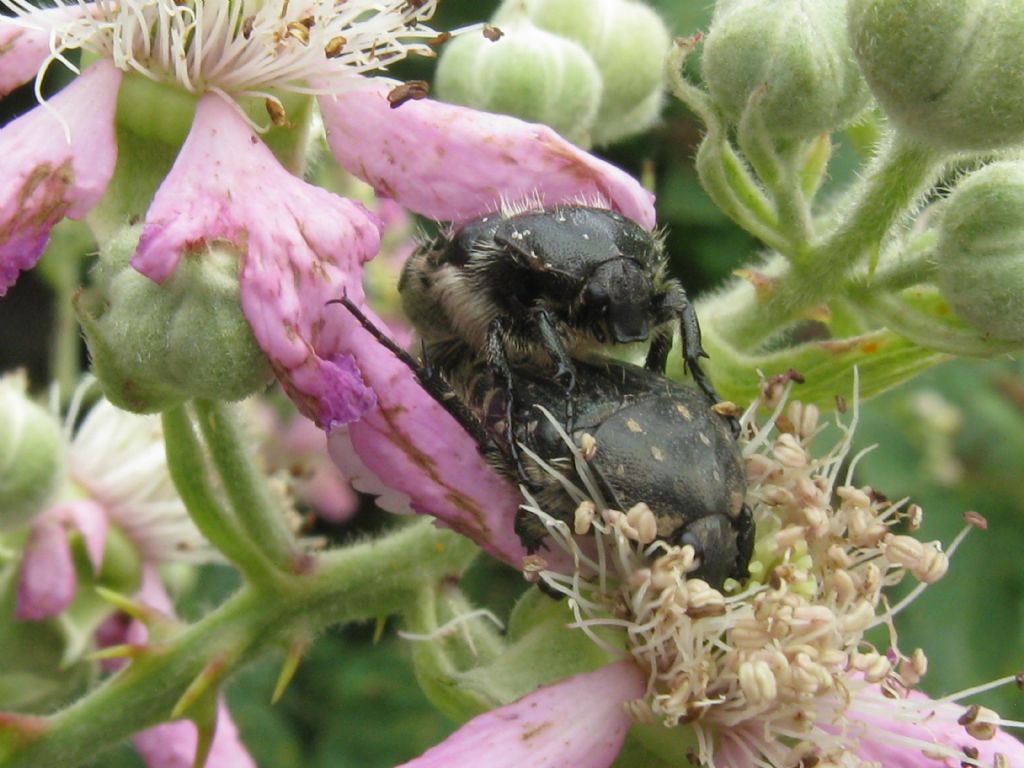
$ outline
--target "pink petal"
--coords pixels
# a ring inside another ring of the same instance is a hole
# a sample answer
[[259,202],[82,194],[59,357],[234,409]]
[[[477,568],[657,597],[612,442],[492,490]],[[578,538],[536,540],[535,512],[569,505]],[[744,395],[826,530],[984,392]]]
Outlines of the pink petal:
[[351,518],[358,509],[358,498],[344,478],[334,465],[321,464],[314,469],[311,476],[298,484],[297,493],[315,512],[320,517],[332,523],[341,523]]
[[[197,741],[195,726],[189,721],[176,721],[159,725],[136,734],[133,738],[133,743],[149,768],[192,768]],[[217,728],[210,754],[205,764],[206,768],[257,768],[239,738],[237,729],[225,704],[221,700],[218,710]]]
[[341,350],[337,331],[326,323],[327,302],[346,293],[360,297],[361,264],[374,255],[379,245],[379,226],[364,207],[308,184],[286,171],[231,105],[215,94],[206,94],[199,103],[193,127],[170,174],[162,184],[148,212],[133,266],[159,283],[168,276],[185,253],[200,251],[205,244],[219,240],[230,242],[242,252],[241,293],[242,307],[257,339],[291,397],[303,412],[325,428],[351,422],[373,405],[373,392],[366,386],[352,357]]
[[73,600],[76,590],[76,575],[66,531],[58,519],[50,515],[44,515],[34,523],[24,549],[17,590],[16,618],[22,620],[37,621],[60,614]]
[[331,150],[341,166],[368,182],[381,194],[422,215],[441,220],[463,221],[494,209],[503,201],[513,202],[538,198],[547,205],[582,198],[594,204],[601,202],[650,229],[656,224],[652,195],[625,172],[575,147],[548,127],[427,99],[406,103],[392,110],[386,96],[391,87],[371,83],[368,87],[319,99]]
[[[911,739],[921,744],[937,744],[961,751],[966,747],[976,748],[982,765],[993,765],[996,753],[1006,757],[1010,766],[1024,765],[1024,744],[1013,736],[999,730],[991,740],[980,740],[971,736],[957,721],[964,713],[965,707],[950,702],[929,706],[928,696],[914,691],[909,699],[916,704],[918,716],[915,721],[909,721],[895,713],[897,705],[880,693],[876,685],[862,692],[857,698],[857,726],[862,728],[860,747],[857,751],[858,756],[869,761],[876,761],[887,768],[927,768],[959,764],[955,761],[946,762],[923,757],[920,747],[909,747],[906,740]],[[897,737],[903,743],[893,743],[890,735]],[[887,706],[894,712],[888,716],[885,711]],[[872,705],[872,710],[865,709],[865,705]],[[901,704],[905,707],[907,702],[896,700]]]
[[21,16],[17,22],[8,17],[0,17],[0,97],[4,96],[17,87],[33,79],[51,53],[50,42],[50,29],[84,13],[84,6],[74,6],[63,8],[52,8]]
[[591,672],[575,676],[543,688],[511,704],[476,717],[443,742],[400,768],[479,768],[519,768],[524,765],[533,768],[607,768],[615,759],[632,721],[623,708],[624,702],[642,695],[645,687],[643,675],[631,661],[623,661]]
[[[148,639],[149,630],[144,623],[121,612],[116,612],[111,615],[96,629],[95,640],[98,647],[103,648],[121,644],[144,645]],[[175,617],[175,612],[172,602],[153,563],[143,563],[141,587],[134,597],[137,601],[169,617]],[[114,671],[126,665],[128,660],[121,658],[103,659],[102,664],[105,670]]]
[[[19,272],[33,266],[45,247],[52,227],[65,216],[81,219],[103,195],[112,174],[116,159],[116,145],[114,135],[114,113],[121,72],[106,61],[98,61],[52,99],[45,108],[38,107],[4,127],[0,133],[0,228],[0,297],[14,283]],[[51,111],[55,110],[65,119],[72,141],[67,141],[64,128]]]
[[343,475],[331,461],[327,451],[327,443],[325,433],[304,416],[295,416],[285,427],[273,411],[272,405],[267,404],[266,413],[270,420],[264,452],[272,469],[285,470],[298,475],[295,481],[295,491],[298,498],[310,505],[318,516],[331,522],[340,523],[350,518],[358,508],[358,498]]
[[[960,704],[932,702],[925,694],[913,692],[906,698],[894,698],[882,693],[878,685],[864,683],[860,675],[852,674],[841,697],[834,700],[823,700],[808,711],[816,714],[818,721],[810,724],[804,738],[827,753],[845,750],[842,765],[852,764],[854,754],[867,764],[895,768],[948,768],[961,765],[965,748],[976,748],[980,766],[994,766],[996,753],[1006,757],[1010,766],[1024,765],[1024,743],[1000,730],[989,740],[979,740],[969,735],[957,721],[966,711]],[[713,764],[722,768],[752,765],[757,757],[764,765],[781,766],[794,764],[787,732],[775,735],[769,712],[765,718],[754,718],[721,730]],[[940,748],[953,752],[943,757]]]
[[109,522],[109,518],[106,510],[93,500],[80,500],[62,504],[53,508],[49,514],[53,515],[77,529],[82,536],[94,570],[98,572],[102,564],[104,550]]
[[[377,503],[392,512],[412,511],[433,516],[478,544],[486,551],[518,569],[526,553],[513,531],[513,517],[522,499],[511,484],[498,476],[480,455],[477,444],[437,402],[423,390],[408,368],[359,326],[346,334],[347,350],[356,358],[368,384],[377,395],[377,406],[359,421],[332,434],[329,441],[331,456],[357,489],[386,496]],[[335,308],[337,325],[350,324],[350,314],[341,306]]]
[[9,17],[0,17],[0,96],[4,96],[14,89],[34,78],[40,67],[50,53],[48,33],[40,30],[28,28],[22,24],[14,23]]

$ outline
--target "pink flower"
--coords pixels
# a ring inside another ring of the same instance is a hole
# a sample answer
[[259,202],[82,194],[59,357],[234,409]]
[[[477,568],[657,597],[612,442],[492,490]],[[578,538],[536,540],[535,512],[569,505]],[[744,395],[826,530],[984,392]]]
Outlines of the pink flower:
[[0,297],[16,281],[18,272],[33,267],[46,245],[52,227],[64,217],[81,219],[101,197],[112,175],[117,154],[114,138],[114,111],[121,72],[107,62],[96,63],[47,104],[47,109],[37,108],[4,127],[0,133],[0,175],[5,181],[0,193]]
[[375,254],[379,244],[379,225],[362,206],[308,184],[283,169],[234,108],[217,95],[209,93],[200,100],[189,137],[151,205],[132,266],[158,282],[172,273],[181,258],[205,242],[221,240],[235,244],[241,255],[241,298],[243,310],[261,347],[266,352],[293,401],[325,429],[353,421],[374,404],[373,392],[366,386],[351,355],[338,349],[338,329],[325,322],[326,303],[347,292],[358,296],[360,265]]
[[[55,55],[72,48],[83,48],[101,59],[82,79],[88,97],[67,104],[77,83],[21,120],[49,122],[46,151],[14,152],[13,139],[27,134],[20,121],[0,131],[0,155],[17,164],[7,177],[65,179],[51,172],[55,151],[65,164],[90,162],[105,169],[90,176],[88,188],[48,196],[56,201],[26,221],[20,205],[0,206],[0,271],[7,283],[36,260],[54,223],[64,214],[83,215],[98,199],[114,165],[113,110],[121,68],[197,97],[198,104],[189,136],[148,211],[133,266],[157,282],[167,279],[183,257],[198,258],[207,244],[226,241],[239,253],[241,305],[254,335],[288,393],[303,413],[329,432],[337,429],[331,453],[365,487],[381,485],[368,477],[374,473],[386,479],[401,508],[435,516],[507,562],[519,565],[524,552],[508,522],[519,501],[517,491],[490,470],[474,443],[398,362],[340,307],[327,303],[343,295],[362,305],[362,264],[378,251],[379,223],[360,206],[307,184],[280,165],[234,101],[254,95],[266,99],[269,119],[282,126],[289,118],[279,93],[317,94],[332,151],[343,166],[414,212],[455,222],[525,199],[554,203],[581,199],[615,208],[648,227],[655,222],[651,195],[625,173],[579,150],[546,127],[426,100],[391,107],[392,82],[370,80],[364,75],[410,53],[433,53],[424,41],[436,34],[423,24],[435,2],[351,0],[342,4],[317,0],[311,8],[272,0],[245,20],[239,3],[174,4],[155,0],[128,0],[99,6],[71,20],[31,13],[18,22],[46,33]],[[101,124],[105,131],[99,144],[79,140],[80,124]],[[73,135],[69,146],[48,108],[59,108]],[[40,60],[27,47],[18,62]]]
[[[193,766],[198,741],[195,725],[188,720],[160,724],[136,734],[132,741],[149,768],[189,768]],[[218,704],[215,734],[209,755],[205,764],[207,768],[255,768],[255,764],[240,740],[237,729],[222,698]],[[126,643],[141,646],[148,640],[148,629],[138,620],[127,621],[123,613],[110,617],[97,633],[101,647]],[[155,569],[150,564],[143,569],[142,585],[135,598],[139,603],[170,618],[175,616],[173,605]]]
[[[501,761],[508,752],[518,764],[610,766],[618,751],[596,751],[592,762],[580,762],[581,745],[558,740],[564,729],[589,734],[594,745],[601,743],[611,711],[628,712],[631,720],[658,725],[656,751],[682,763],[689,752],[708,768],[789,768],[796,766],[931,768],[976,765],[992,768],[1024,764],[1024,744],[999,729],[1021,725],[960,701],[988,689],[1021,681],[1015,675],[934,701],[915,690],[928,668],[923,649],[905,656],[898,647],[894,616],[946,572],[950,558],[969,531],[986,525],[977,513],[967,513],[965,529],[946,548],[891,529],[921,524],[921,509],[841,482],[858,410],[855,402],[849,424],[838,423],[842,437],[830,451],[812,450],[812,442],[821,432],[817,408],[792,402],[785,411],[769,385],[764,398],[776,407],[767,425],[753,422],[761,401],[744,414],[741,444],[747,464],[748,501],[758,527],[747,583],[725,583],[720,592],[693,575],[696,554],[691,546],[672,546],[643,536],[644,521],[595,502],[570,523],[546,515],[531,496],[524,507],[546,525],[552,547],[564,547],[578,565],[574,572],[543,571],[539,574],[550,590],[564,594],[575,627],[606,650],[625,647],[633,677],[603,678],[603,669],[557,683],[558,699],[550,689],[530,694],[516,704],[476,718],[410,766],[441,764],[457,767]],[[547,726],[529,747],[517,742],[521,724],[495,714],[539,710],[534,724]],[[888,626],[889,647],[877,651],[865,633],[878,624]],[[886,591],[910,576],[919,582],[906,598],[896,602]],[[589,530],[585,545],[571,535]],[[651,731],[634,734],[641,745]],[[590,682],[606,682],[597,694]],[[592,476],[582,486],[597,487]]]
[[640,695],[644,688],[644,675],[630,662],[619,662],[588,673],[575,676],[545,687],[510,704],[474,718],[445,741],[399,768],[453,768],[485,766],[489,768],[515,768],[526,765],[536,768],[605,768],[611,765],[618,754],[631,720],[624,707],[625,702]]
[[[617,759],[624,736],[633,722],[628,705],[644,694],[645,676],[632,662],[624,661],[547,686],[511,704],[473,718],[443,742],[399,768],[464,768],[513,766],[607,768]],[[1008,766],[1024,765],[1024,744],[997,728],[989,738],[977,738],[958,722],[969,711],[957,704],[933,702],[918,692],[905,699],[885,697],[878,686],[867,686],[857,691],[846,715],[851,718],[846,736],[860,742],[855,752],[813,753],[819,762],[799,762],[811,752],[802,754],[796,741],[766,745],[764,734],[772,728],[770,715],[721,728],[715,735],[718,742],[710,768],[747,768],[754,765],[777,766],[811,765],[855,768],[864,761],[890,768],[948,768],[967,758],[979,761],[975,764],[991,768],[1000,754]],[[809,732],[834,730],[826,710],[807,726]],[[685,760],[687,734],[679,734],[679,760]],[[662,734],[661,745],[666,743],[668,734]]]
[[545,126],[429,100],[408,102],[395,111],[389,107],[387,87],[369,87],[334,96],[322,96],[319,100],[333,154],[346,169],[370,183],[381,194],[422,215],[457,223],[496,209],[501,201],[515,202],[532,199],[546,205],[581,199],[599,201],[650,229],[656,224],[651,195],[623,171],[582,151]]
[[[61,495],[71,500],[58,502],[33,522],[20,567],[15,614],[19,620],[40,620],[61,614],[76,596],[77,582],[69,535],[72,531],[80,535],[93,572],[99,573],[103,563],[108,529],[115,525],[136,548],[143,563],[156,564],[173,560],[200,561],[211,559],[213,552],[191,521],[171,481],[166,464],[159,417],[128,414],[101,400],[92,407],[67,445],[67,478]],[[68,418],[68,431],[77,417],[74,408]]]

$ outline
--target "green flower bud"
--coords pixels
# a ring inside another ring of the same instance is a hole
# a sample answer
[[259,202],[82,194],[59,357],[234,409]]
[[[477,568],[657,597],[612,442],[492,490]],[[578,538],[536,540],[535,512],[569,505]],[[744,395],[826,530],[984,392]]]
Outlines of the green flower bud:
[[995,163],[969,175],[945,202],[939,225],[936,282],[943,297],[961,318],[988,334],[1001,339],[1024,342],[1024,236],[1024,161]]
[[495,17],[500,26],[504,15],[524,9],[531,21],[542,29],[579,43],[596,63],[603,85],[601,102],[592,131],[594,144],[607,144],[648,128],[660,116],[665,73],[665,63],[671,42],[670,34],[660,16],[645,3],[632,0],[507,0]]
[[266,385],[271,375],[267,360],[255,340],[239,305],[238,256],[229,246],[211,245],[203,253],[186,257],[164,284],[157,284],[134,270],[129,263],[140,234],[139,227],[124,229],[103,248],[95,286],[80,297],[76,305],[90,351],[94,372],[103,384],[106,397],[117,406],[135,412],[158,412],[191,397],[238,401]]
[[601,80],[596,66],[588,54],[577,44],[544,31],[521,19],[502,26],[503,36],[495,42],[480,35],[462,35],[447,45],[440,59],[435,79],[437,93],[445,100],[483,110],[513,115],[522,119],[547,124],[571,141],[585,145],[590,143],[590,132],[597,113],[601,95]]
[[21,372],[0,377],[0,531],[10,530],[28,522],[47,506],[64,475],[64,442],[60,423],[48,412],[27,397],[27,380]]
[[846,41],[845,0],[819,0],[809,3],[798,0],[737,0],[730,3],[719,3],[704,44],[702,71],[710,93],[730,121],[738,122],[753,94],[764,89],[756,108],[761,112],[763,125],[776,136],[791,138],[809,138],[841,128],[853,120],[868,104],[867,90]]
[[1024,45],[1024,5],[1017,0],[849,0],[849,39],[869,86],[894,123],[928,144],[954,149],[988,149],[1024,141]]

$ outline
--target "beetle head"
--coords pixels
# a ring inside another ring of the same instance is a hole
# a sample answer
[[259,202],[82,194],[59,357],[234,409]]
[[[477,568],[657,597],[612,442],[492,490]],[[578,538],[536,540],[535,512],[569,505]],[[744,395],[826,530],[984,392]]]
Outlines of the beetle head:
[[683,528],[679,537],[679,544],[693,546],[701,563],[692,576],[704,579],[713,587],[720,589],[726,578],[737,576],[737,566],[739,558],[736,533],[730,519],[724,515],[709,515],[695,520]]
[[648,338],[652,288],[650,279],[641,265],[633,259],[617,258],[600,263],[593,271],[585,286],[582,298],[587,325],[594,329],[599,341],[603,342],[600,334],[606,332],[615,343],[642,341]]

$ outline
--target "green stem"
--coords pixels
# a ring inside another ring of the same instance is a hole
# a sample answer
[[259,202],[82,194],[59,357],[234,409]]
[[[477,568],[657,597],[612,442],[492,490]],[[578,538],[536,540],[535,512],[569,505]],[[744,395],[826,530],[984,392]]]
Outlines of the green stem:
[[850,297],[871,313],[873,317],[893,331],[916,344],[947,354],[962,356],[987,357],[1020,351],[1021,343],[985,337],[979,333],[968,329],[954,327],[939,321],[932,315],[921,311],[896,297],[871,291],[864,291]]
[[800,163],[799,177],[800,188],[806,200],[813,200],[817,194],[824,179],[832,153],[832,144],[830,135],[825,133],[808,142]]
[[886,264],[872,275],[857,275],[850,279],[850,290],[869,290],[883,292],[896,292],[917,285],[931,281],[935,272],[934,252],[929,248],[912,253]]
[[206,617],[170,638],[153,644],[122,671],[65,710],[43,720],[38,734],[0,754],[0,768],[39,768],[44,765],[71,768],[91,762],[96,755],[138,731],[164,721],[191,682],[213,664],[224,663],[223,676],[275,647],[287,647],[290,630],[297,627],[319,631],[332,624],[370,619],[403,610],[425,584],[456,576],[469,565],[477,550],[470,542],[451,532],[438,529],[426,519],[379,540],[323,555],[308,573],[283,579],[278,590],[260,590],[248,585]]
[[62,402],[66,402],[76,388],[82,369],[80,350],[80,336],[76,314],[72,300],[78,284],[79,258],[65,258],[59,260],[51,274],[51,285],[54,291],[55,315],[50,348],[50,371],[52,379],[57,383]]
[[255,465],[246,440],[231,406],[219,401],[197,400],[195,404],[197,422],[239,524],[250,541],[272,562],[284,569],[299,567],[294,538],[287,526],[280,506],[271,495],[264,476]]
[[697,37],[677,42],[667,61],[667,73],[670,91],[703,121],[707,129],[707,134],[699,147],[696,159],[696,167],[703,186],[717,206],[740,226],[772,248],[784,247],[786,243],[777,235],[775,213],[770,202],[728,141],[726,129],[708,94],[688,81],[682,74],[683,64],[698,42]]
[[771,195],[774,227],[785,241],[785,247],[780,251],[792,261],[799,261],[806,257],[809,243],[814,231],[809,204],[804,196],[799,164],[804,146],[803,142],[774,138],[764,123],[760,105],[765,95],[765,88],[758,88],[751,94],[737,127],[737,136],[742,153],[751,165],[758,178]]
[[209,479],[209,470],[204,453],[194,430],[193,423],[184,406],[178,406],[161,414],[170,475],[190,515],[204,537],[242,571],[250,581],[257,583],[269,583],[275,578],[276,570],[260,549],[256,547],[234,516],[219,498]]
[[716,205],[737,224],[770,248],[785,252],[789,243],[777,232],[777,221],[769,201],[734,150],[718,129],[711,128],[698,149],[695,164],[702,185]]
[[[731,311],[715,318],[723,337],[739,349],[753,349],[811,308],[826,301],[839,289],[846,274],[884,239],[886,235],[925,190],[930,187],[942,166],[935,150],[910,143],[895,135],[888,146],[873,163],[852,198],[855,202],[829,234],[814,246],[806,260],[783,271],[768,296],[749,301],[737,312]],[[722,301],[723,306],[735,306]]]

